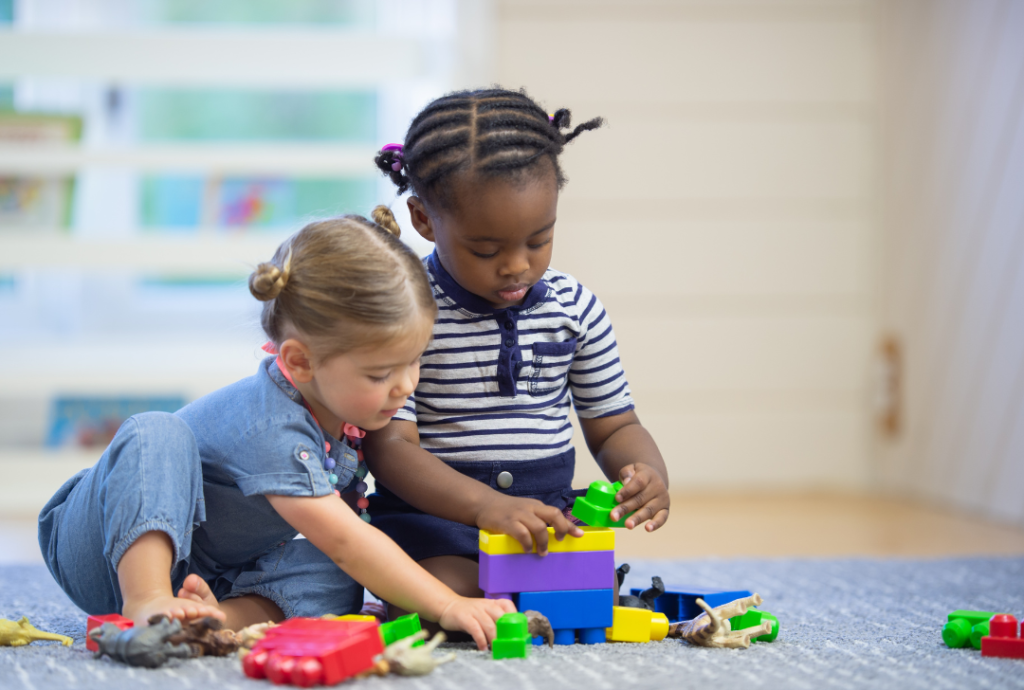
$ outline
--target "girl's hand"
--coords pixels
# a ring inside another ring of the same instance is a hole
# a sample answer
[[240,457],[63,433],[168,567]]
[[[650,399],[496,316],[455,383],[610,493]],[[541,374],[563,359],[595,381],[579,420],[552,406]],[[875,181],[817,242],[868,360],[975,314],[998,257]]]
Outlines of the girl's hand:
[[496,637],[496,620],[506,613],[512,613],[517,610],[511,601],[503,599],[482,599],[457,596],[444,608],[437,622],[444,628],[450,630],[461,630],[471,635],[480,650],[486,651],[490,642]]
[[629,512],[636,511],[625,523],[626,528],[632,529],[648,520],[645,530],[652,532],[662,526],[668,519],[670,500],[665,480],[654,468],[643,463],[635,463],[623,467],[619,473],[619,480],[624,486],[616,495],[616,500],[619,504],[610,514],[611,520],[616,521]]
[[516,539],[529,554],[533,549],[533,543],[536,542],[538,555],[547,555],[549,538],[548,527],[553,527],[556,539],[560,541],[568,534],[580,538],[584,533],[579,527],[568,521],[559,509],[544,504],[536,499],[516,498],[499,494],[478,513],[476,523],[478,527],[492,532],[506,534]]

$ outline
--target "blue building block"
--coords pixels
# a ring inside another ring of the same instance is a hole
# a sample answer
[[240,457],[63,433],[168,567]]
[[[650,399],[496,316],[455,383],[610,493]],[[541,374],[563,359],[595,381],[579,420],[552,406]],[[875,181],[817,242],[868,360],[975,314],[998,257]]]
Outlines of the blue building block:
[[523,592],[518,595],[517,608],[522,611],[535,610],[545,615],[554,630],[565,629],[606,628],[612,626],[614,601],[612,588],[593,590],[547,591],[541,592]]
[[[513,596],[517,608],[522,611],[535,610],[547,617],[554,632],[554,641],[556,645],[570,645],[575,643],[578,633],[580,643],[587,644],[603,643],[605,639],[605,629],[612,626],[613,615],[614,591],[610,588],[601,590],[576,590],[533,592],[523,592]],[[534,644],[543,644],[542,638],[534,638]]]
[[[671,622],[693,619],[704,612],[696,603],[696,598],[701,598],[709,607],[714,608],[751,595],[749,590],[724,590],[717,588],[687,585],[672,585],[666,587],[666,592],[655,600],[655,611],[666,614]],[[639,596],[643,589],[634,588],[629,591],[635,596]]]

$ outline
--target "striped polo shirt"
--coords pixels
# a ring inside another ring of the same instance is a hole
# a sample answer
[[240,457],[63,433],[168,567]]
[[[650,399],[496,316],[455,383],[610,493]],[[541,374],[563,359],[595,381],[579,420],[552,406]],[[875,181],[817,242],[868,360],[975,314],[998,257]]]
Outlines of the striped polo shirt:
[[417,423],[421,446],[446,461],[496,461],[539,460],[571,450],[570,406],[574,404],[579,418],[598,418],[627,412],[635,408],[620,361],[611,322],[599,299],[569,275],[551,269],[527,292],[522,305],[499,309],[463,288],[447,273],[434,252],[424,260],[439,310],[433,331],[433,339],[422,358],[419,385],[395,418]]

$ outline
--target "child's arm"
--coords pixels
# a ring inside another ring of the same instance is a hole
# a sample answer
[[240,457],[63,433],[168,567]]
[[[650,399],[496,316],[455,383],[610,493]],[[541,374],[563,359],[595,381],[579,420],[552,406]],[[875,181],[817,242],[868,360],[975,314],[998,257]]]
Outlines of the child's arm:
[[505,613],[514,612],[516,608],[507,600],[472,599],[459,596],[416,563],[388,537],[362,520],[343,502],[333,495],[315,498],[268,495],[267,499],[282,517],[354,579],[388,601],[406,610],[414,611],[448,629],[463,630],[473,636],[480,650],[486,650],[488,642],[496,636],[495,620]]
[[548,525],[552,526],[559,541],[568,533],[578,538],[583,532],[565,518],[561,511],[537,500],[507,496],[453,469],[420,446],[417,425],[411,421],[393,420],[381,430],[367,433],[364,451],[372,474],[391,490],[416,508],[432,515],[512,536],[529,552],[536,541],[538,554],[545,555],[548,549]]
[[589,449],[607,477],[621,481],[624,485],[615,498],[623,505],[615,507],[610,516],[613,521],[632,510],[637,512],[624,523],[629,530],[648,520],[646,527],[647,532],[655,531],[666,522],[669,513],[668,474],[663,458],[652,437],[641,424],[633,410],[620,414],[596,418],[580,418],[581,428]]

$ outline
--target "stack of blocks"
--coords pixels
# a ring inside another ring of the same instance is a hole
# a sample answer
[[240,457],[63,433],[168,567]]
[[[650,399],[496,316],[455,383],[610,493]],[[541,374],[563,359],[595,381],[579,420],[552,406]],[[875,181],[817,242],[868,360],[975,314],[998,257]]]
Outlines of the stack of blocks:
[[[615,577],[614,554],[614,532],[609,528],[583,527],[583,537],[566,536],[560,543],[553,537],[554,528],[549,528],[549,553],[545,556],[536,555],[536,544],[528,554],[513,537],[480,530],[479,586],[488,598],[503,598],[513,600],[519,611],[536,610],[547,617],[554,631],[556,644],[565,645],[574,644],[578,638],[581,643],[592,644],[606,642],[606,628],[612,627]],[[541,644],[538,637],[533,643]]]

